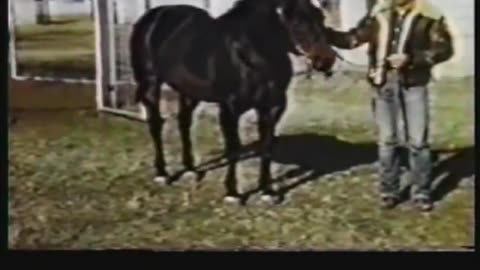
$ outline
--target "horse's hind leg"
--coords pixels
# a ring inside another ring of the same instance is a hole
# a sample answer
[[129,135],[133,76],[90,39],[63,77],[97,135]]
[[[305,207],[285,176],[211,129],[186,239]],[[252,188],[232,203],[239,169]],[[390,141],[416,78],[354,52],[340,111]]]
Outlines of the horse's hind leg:
[[182,144],[182,158],[183,164],[185,168],[185,172],[183,176],[188,177],[192,175],[199,181],[203,177],[203,173],[201,174],[195,171],[195,163],[194,156],[192,152],[191,130],[193,114],[200,101],[189,98],[184,95],[180,95],[179,100],[178,126],[181,138]]
[[151,77],[150,78],[139,82],[139,85],[137,90],[138,98],[143,104],[147,112],[147,118],[150,134],[154,144],[155,152],[155,159],[154,164],[156,171],[156,176],[153,180],[160,184],[169,184],[168,174],[166,170],[166,167],[163,149],[162,129],[165,121],[161,116],[160,105],[161,91],[160,87],[162,82],[157,79],[159,78]]
[[232,111],[228,106],[222,105],[220,113],[220,122],[222,131],[225,141],[225,145],[226,155],[229,163],[225,180],[226,195],[224,196],[224,202],[237,204],[241,203],[241,199],[237,187],[237,179],[236,170],[239,157],[238,157],[241,146],[241,142],[238,131],[239,119],[239,115]]

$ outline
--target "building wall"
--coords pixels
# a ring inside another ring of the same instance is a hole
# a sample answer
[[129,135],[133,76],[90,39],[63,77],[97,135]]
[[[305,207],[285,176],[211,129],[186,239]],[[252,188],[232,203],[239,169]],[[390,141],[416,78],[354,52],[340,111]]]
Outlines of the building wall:
[[211,0],[210,6],[210,14],[211,12],[212,16],[217,17],[221,15],[227,11],[233,6],[236,1],[234,0]]
[[474,19],[475,15],[474,8],[474,0],[435,0],[434,2],[445,14],[455,40],[455,49],[456,53],[453,59],[439,66],[435,71],[438,77],[457,77],[474,75],[474,67],[475,49],[474,32],[475,24]]
[[34,24],[36,23],[36,3],[32,0],[10,0],[10,1],[12,5],[12,10],[13,10],[15,14],[14,15],[15,24],[17,25]]
[[50,12],[53,17],[64,16],[90,16],[92,10],[91,1],[89,0],[78,1],[70,0],[50,0]]
[[[367,14],[367,5],[366,1],[362,0],[340,0],[339,6],[340,26],[340,30],[347,31],[353,27],[355,27],[361,18]],[[368,59],[366,56],[367,46],[363,44],[363,46],[354,50],[339,50],[344,57],[358,65],[363,66],[368,64]],[[362,68],[357,66],[353,66],[347,63],[339,62],[340,68],[350,70],[362,70]]]
[[[134,21],[140,17],[144,13],[146,5],[146,0],[117,0],[115,1],[117,8],[117,14],[118,22],[122,24],[125,23],[130,23]],[[195,6],[204,8],[205,0],[150,0],[151,7],[154,7],[164,5],[168,5],[183,4]]]
[[[146,3],[145,5],[145,0],[134,0],[136,1],[128,0],[115,0],[113,3],[115,7],[116,11],[116,16],[118,24],[129,24],[137,20],[145,11]],[[156,6],[153,4],[152,2],[152,6]]]

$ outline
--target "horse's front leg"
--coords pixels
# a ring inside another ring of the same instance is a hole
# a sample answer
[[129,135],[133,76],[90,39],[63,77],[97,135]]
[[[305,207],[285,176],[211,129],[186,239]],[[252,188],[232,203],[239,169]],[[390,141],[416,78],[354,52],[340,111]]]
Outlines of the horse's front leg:
[[262,109],[258,110],[259,120],[258,125],[261,147],[260,152],[261,156],[261,160],[259,180],[259,188],[262,193],[261,200],[271,204],[279,203],[281,200],[280,196],[273,190],[272,184],[271,167],[274,143],[275,141],[275,130],[277,124],[285,110],[285,102],[283,101],[277,105],[267,109]]

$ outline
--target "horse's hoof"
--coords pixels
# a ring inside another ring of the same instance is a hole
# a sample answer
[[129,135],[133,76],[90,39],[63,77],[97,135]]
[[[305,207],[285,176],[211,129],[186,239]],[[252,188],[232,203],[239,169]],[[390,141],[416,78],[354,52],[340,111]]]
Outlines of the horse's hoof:
[[153,181],[157,184],[162,185],[168,185],[170,184],[169,181],[168,177],[164,176],[156,176]]
[[200,186],[201,182],[202,181],[206,174],[205,172],[199,172],[191,170],[187,171],[185,171],[180,177],[182,181],[182,182],[186,182],[193,185]]
[[281,196],[268,194],[263,194],[260,198],[261,203],[267,205],[277,205],[281,203],[282,201],[282,200]]
[[225,196],[223,200],[225,204],[230,205],[239,206],[243,203],[242,202],[240,197],[232,196]]
[[193,182],[197,182],[199,177],[197,173],[194,171],[187,171],[183,173],[181,177],[182,179],[182,181]]
[[274,200],[275,202],[275,197],[273,195],[269,195],[265,194],[263,195],[261,195],[260,200],[261,202],[269,204],[273,204]]

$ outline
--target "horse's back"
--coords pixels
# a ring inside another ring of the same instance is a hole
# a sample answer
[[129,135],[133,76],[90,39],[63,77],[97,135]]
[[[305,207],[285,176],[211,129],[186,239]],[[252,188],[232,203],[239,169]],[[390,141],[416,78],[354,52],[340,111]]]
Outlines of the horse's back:
[[159,26],[166,29],[174,29],[186,19],[193,16],[207,18],[212,19],[207,11],[203,9],[192,6],[186,5],[167,5],[163,6],[160,6],[149,10],[136,21],[133,27],[132,35],[148,28],[155,27],[157,30]]
[[213,20],[207,11],[193,6],[183,5],[169,5],[153,8],[147,12],[137,20],[133,27],[130,40],[131,56],[132,66],[134,70],[134,74],[137,80],[141,79],[141,73],[145,73],[155,68],[155,58],[158,62],[162,55],[171,55],[170,51],[173,49],[179,50],[178,45],[188,44],[187,40],[212,24]]

